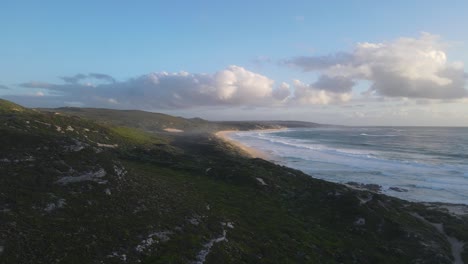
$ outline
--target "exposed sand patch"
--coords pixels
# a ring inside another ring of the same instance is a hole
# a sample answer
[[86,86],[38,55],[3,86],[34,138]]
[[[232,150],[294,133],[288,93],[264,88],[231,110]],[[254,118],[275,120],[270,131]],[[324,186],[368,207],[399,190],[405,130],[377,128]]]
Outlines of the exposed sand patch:
[[156,243],[157,245],[161,242],[166,242],[170,240],[170,236],[174,234],[174,232],[173,231],[169,231],[165,231],[155,232],[148,235],[147,238],[142,241],[141,242],[135,249],[139,252],[143,252],[147,250],[150,246]]
[[106,180],[102,180],[103,177],[106,176],[106,171],[102,168],[100,168],[100,169],[94,172],[88,172],[83,174],[79,176],[69,176],[63,177],[60,179],[56,181],[56,183],[66,185],[72,183],[87,181],[93,181],[102,184],[107,182]]
[[114,148],[118,147],[118,144],[108,144],[96,143],[98,147]]
[[234,140],[229,137],[229,134],[234,133],[240,131],[232,130],[229,130],[225,131],[220,131],[214,134],[216,136],[224,141],[229,143],[237,147],[243,151],[246,155],[253,158],[257,158],[268,159],[268,155],[267,154],[256,149],[250,147],[241,143],[242,142],[236,141]]
[[416,213],[412,213],[410,214],[422,221],[435,227],[437,231],[441,233],[444,237],[445,236],[451,247],[452,254],[454,258],[454,264],[462,264],[464,263],[461,256],[463,251],[464,246],[464,242],[460,241],[454,237],[450,236],[447,235],[444,229],[443,224],[439,223],[433,223],[429,221],[420,215]]
[[174,133],[180,133],[185,131],[179,129],[173,128],[166,128],[162,130],[165,130],[163,131]]
[[[233,145],[234,145],[240,149],[250,157],[255,158],[261,158],[267,160],[273,160],[271,156],[270,156],[266,153],[246,145],[229,137],[229,134],[239,132],[241,132],[237,130],[227,130],[223,131],[215,132],[215,136]],[[245,131],[248,132],[252,132],[256,131],[261,132],[272,132],[286,130],[287,128],[283,127],[285,128],[265,129],[255,130]]]
[[[274,159],[267,153],[259,150],[248,146],[244,144],[229,137],[229,134],[239,132],[239,130],[222,130],[224,131],[219,131],[215,133],[215,136],[239,148],[240,149],[249,156],[253,158],[259,158],[272,161]],[[261,132],[272,132],[286,130],[287,128],[285,127],[283,128],[276,128],[266,129],[250,130],[245,132],[252,132],[256,131]]]
[[192,264],[204,264],[206,260],[206,258],[209,254],[214,244],[219,243],[224,241],[228,241],[226,237],[227,233],[226,229],[224,229],[227,225],[228,228],[234,229],[234,226],[232,222],[228,222],[226,223],[222,222],[221,225],[223,226],[223,231],[222,236],[215,238],[212,239],[205,244],[203,245],[203,249],[198,253],[196,257],[197,261],[192,262]]
[[259,183],[264,186],[268,186],[267,185],[263,179],[258,177],[256,178]]

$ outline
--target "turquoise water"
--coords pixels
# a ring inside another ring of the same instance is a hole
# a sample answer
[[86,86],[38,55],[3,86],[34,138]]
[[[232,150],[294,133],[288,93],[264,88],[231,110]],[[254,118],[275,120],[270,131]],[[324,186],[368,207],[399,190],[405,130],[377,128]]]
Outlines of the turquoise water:
[[[273,160],[284,165],[304,171],[314,177],[334,182],[344,183],[348,182],[371,183],[381,185],[384,193],[401,198],[413,201],[421,201],[459,203],[468,204],[468,128],[405,127],[336,127],[324,126],[315,128],[301,129],[290,129],[281,131],[269,132],[254,131],[248,132],[238,132],[230,134],[231,138],[270,154]],[[399,192],[389,188],[396,187],[407,191]]]

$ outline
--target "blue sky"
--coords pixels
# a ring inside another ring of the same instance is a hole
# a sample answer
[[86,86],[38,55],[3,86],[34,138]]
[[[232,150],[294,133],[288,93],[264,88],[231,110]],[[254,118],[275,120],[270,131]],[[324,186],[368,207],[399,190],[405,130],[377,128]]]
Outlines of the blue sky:
[[[0,96],[34,107],[67,105],[141,109],[214,119],[298,119],[322,122],[365,125],[468,125],[468,110],[465,66],[468,62],[467,1],[284,1],[136,1],[31,1],[2,1],[0,12],[0,88]],[[85,74],[71,83],[60,78]],[[113,80],[99,77],[96,73],[111,76]],[[144,96],[128,99],[130,93]],[[335,60],[345,53],[346,59]],[[345,64],[346,70],[336,70]],[[426,61],[427,54],[435,56]],[[413,56],[421,51],[421,57]],[[382,73],[387,68],[393,70]]]

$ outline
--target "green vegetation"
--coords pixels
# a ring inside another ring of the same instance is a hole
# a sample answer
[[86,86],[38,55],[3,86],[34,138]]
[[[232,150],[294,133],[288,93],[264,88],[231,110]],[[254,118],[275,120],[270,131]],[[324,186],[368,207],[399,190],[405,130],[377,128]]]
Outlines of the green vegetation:
[[0,98],[0,113],[5,114],[9,114],[13,112],[22,112],[28,110],[19,105],[14,103]]
[[130,142],[133,144],[143,145],[148,144],[156,144],[167,143],[165,139],[164,138],[160,136],[158,137],[138,129],[127,127],[119,126],[121,127],[111,127],[111,131],[112,131],[124,139],[125,141]]
[[123,127],[130,127],[139,129],[143,131],[152,132],[164,132],[164,129],[168,128],[172,128],[195,131],[200,130],[205,130],[209,128],[213,129],[216,125],[214,124],[210,127],[210,122],[200,119],[186,119],[158,113],[152,113],[135,110],[124,110],[118,111],[107,109],[86,108],[82,108],[64,107],[66,108],[50,109],[43,109],[46,111],[58,112],[81,117],[97,121],[105,125],[111,125]]
[[[241,263],[453,263],[450,245],[445,237],[431,225],[413,215],[417,214],[431,222],[444,224],[447,234],[468,241],[468,218],[433,209],[434,205],[415,204],[367,191],[354,190],[344,186],[315,179],[298,171],[259,159],[250,159],[241,155],[239,150],[204,131],[228,128],[272,127],[285,124],[267,123],[213,123],[197,119],[189,120],[144,112],[94,109],[37,112],[0,100],[0,259],[0,263],[142,263]],[[163,128],[176,128],[193,133],[166,133]]]

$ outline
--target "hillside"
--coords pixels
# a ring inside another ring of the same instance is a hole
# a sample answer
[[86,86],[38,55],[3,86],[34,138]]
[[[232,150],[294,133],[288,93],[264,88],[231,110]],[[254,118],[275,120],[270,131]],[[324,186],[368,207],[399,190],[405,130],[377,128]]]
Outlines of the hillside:
[[111,124],[117,126],[124,126],[137,128],[149,132],[162,132],[167,128],[173,128],[183,130],[197,131],[204,130],[211,127],[209,122],[198,118],[196,119],[186,119],[158,113],[153,113],[136,110],[117,110],[93,108],[86,108],[64,107],[65,108],[49,109],[41,109],[45,111],[64,113],[68,115],[77,116],[97,121],[104,124]]
[[163,132],[169,128],[177,129],[187,132],[194,132],[198,133],[205,132],[211,132],[221,130],[242,130],[263,129],[285,127],[311,127],[318,126],[319,124],[307,122],[291,121],[209,121],[198,118],[187,119],[168,115],[160,113],[154,113],[136,110],[118,110],[94,108],[63,107],[55,109],[40,109],[38,110],[49,112],[56,112],[88,119],[93,120],[106,125],[123,126],[135,128],[149,132]]
[[[468,241],[468,216],[449,213],[432,204],[416,204],[364,190],[357,190],[313,178],[298,171],[262,160],[246,158],[237,148],[216,138],[211,132],[228,128],[276,127],[278,123],[245,122],[218,123],[136,111],[66,108],[42,111],[28,109],[0,99],[0,263],[454,263],[449,236],[456,240]],[[193,133],[166,133],[164,128],[175,128]],[[466,244],[462,259],[468,264],[468,250]],[[432,223],[440,223],[447,235],[441,232]]]

